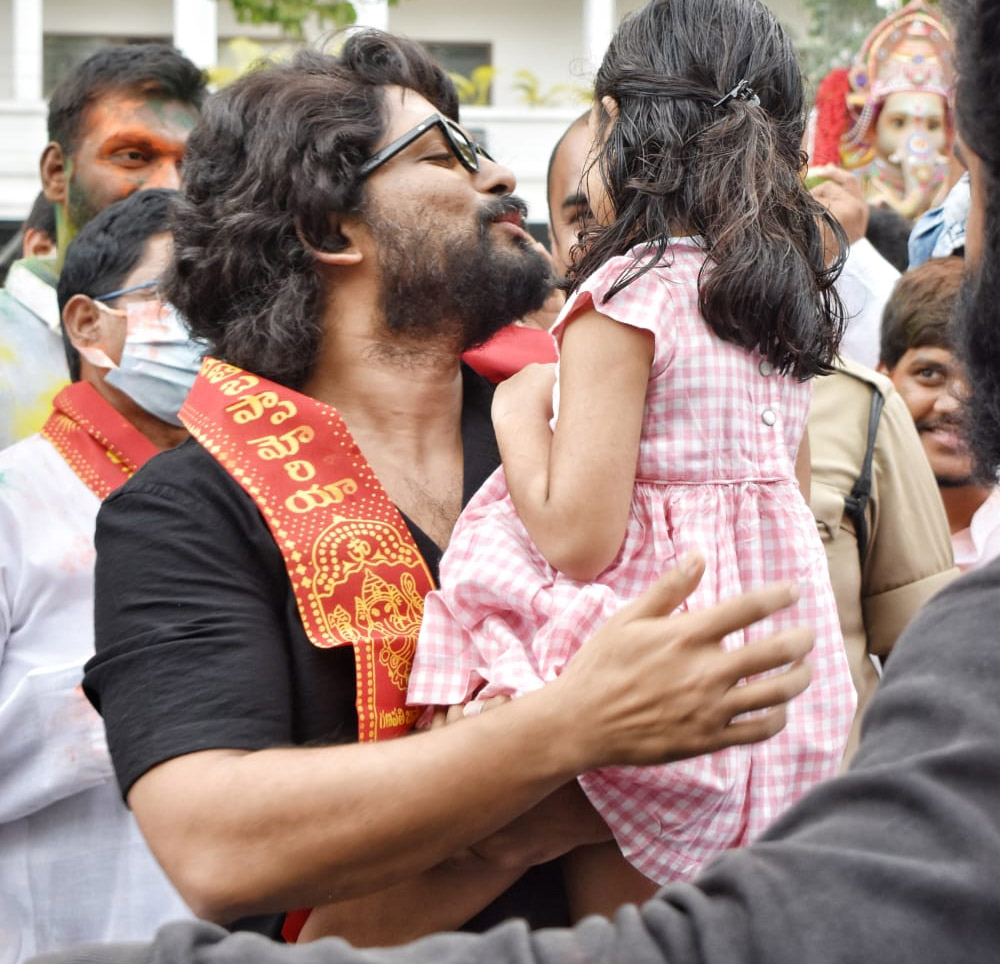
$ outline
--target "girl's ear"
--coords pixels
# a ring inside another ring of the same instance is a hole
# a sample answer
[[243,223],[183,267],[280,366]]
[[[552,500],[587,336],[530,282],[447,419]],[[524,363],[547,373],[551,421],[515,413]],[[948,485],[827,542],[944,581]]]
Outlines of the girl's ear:
[[610,95],[606,95],[601,98],[601,105],[606,114],[613,125],[617,120],[619,107],[617,103]]

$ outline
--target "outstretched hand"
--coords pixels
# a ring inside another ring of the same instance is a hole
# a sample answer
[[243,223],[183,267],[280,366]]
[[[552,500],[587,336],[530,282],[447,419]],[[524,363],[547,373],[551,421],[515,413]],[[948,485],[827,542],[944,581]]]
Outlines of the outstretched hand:
[[[811,672],[803,661],[812,648],[815,634],[807,627],[789,630],[730,652],[721,645],[724,637],[795,603],[799,594],[793,584],[777,584],[740,595],[704,610],[678,613],[674,611],[697,586],[704,571],[704,561],[694,554],[604,624],[569,662],[564,673],[545,690],[561,690],[560,712],[576,712],[577,724],[572,731],[578,744],[580,770],[611,764],[650,764],[674,761],[731,746],[762,741],[781,731],[786,722],[786,703],[808,687]],[[782,667],[786,668],[761,679],[747,679]]]

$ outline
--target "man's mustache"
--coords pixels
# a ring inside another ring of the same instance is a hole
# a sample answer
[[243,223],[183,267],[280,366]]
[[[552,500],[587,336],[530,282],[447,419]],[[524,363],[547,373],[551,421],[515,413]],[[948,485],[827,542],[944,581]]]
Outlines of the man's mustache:
[[933,431],[942,430],[954,433],[960,437],[964,435],[962,422],[956,419],[942,418],[943,419],[921,420],[914,423],[918,433],[933,432]]
[[526,220],[528,212],[527,204],[519,197],[515,195],[505,195],[485,202],[479,213],[479,221],[481,229],[485,230],[489,225],[511,214],[517,214],[522,223]]

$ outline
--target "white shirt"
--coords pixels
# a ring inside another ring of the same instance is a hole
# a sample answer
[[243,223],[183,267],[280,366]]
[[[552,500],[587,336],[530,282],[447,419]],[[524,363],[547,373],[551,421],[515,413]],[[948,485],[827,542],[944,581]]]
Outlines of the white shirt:
[[995,487],[987,499],[975,512],[968,527],[952,534],[952,539],[955,563],[962,572],[979,568],[1000,555],[1000,487]]
[[873,369],[878,365],[880,352],[880,335],[883,310],[901,274],[864,237],[851,245],[843,270],[836,283],[836,288],[846,307],[847,325],[840,351],[842,356]]
[[122,802],[106,746],[103,723],[81,691],[82,666],[93,652],[93,536],[99,500],[78,478],[50,443],[36,434],[0,452],[0,964],[13,964],[33,955],[89,941],[150,939],[160,923],[191,915],[150,854],[131,815]]

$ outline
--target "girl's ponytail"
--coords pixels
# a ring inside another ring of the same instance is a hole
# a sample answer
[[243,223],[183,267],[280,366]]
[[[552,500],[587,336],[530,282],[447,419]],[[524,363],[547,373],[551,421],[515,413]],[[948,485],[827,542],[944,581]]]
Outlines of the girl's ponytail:
[[[615,216],[613,224],[592,231],[573,278],[580,281],[609,259],[644,241],[653,244],[647,256],[624,272],[608,293],[612,295],[664,258],[672,235],[701,235],[710,254],[699,280],[700,310],[718,337],[762,354],[778,369],[804,379],[830,368],[844,330],[844,309],[833,287],[847,248],[843,232],[805,187],[800,173],[806,164],[800,148],[804,123],[803,85],[794,52],[771,13],[757,0],[654,0],[620,26],[596,78],[595,98],[611,97],[617,106],[616,118],[602,114],[596,163]],[[832,237],[837,254],[827,265],[828,237]]]

